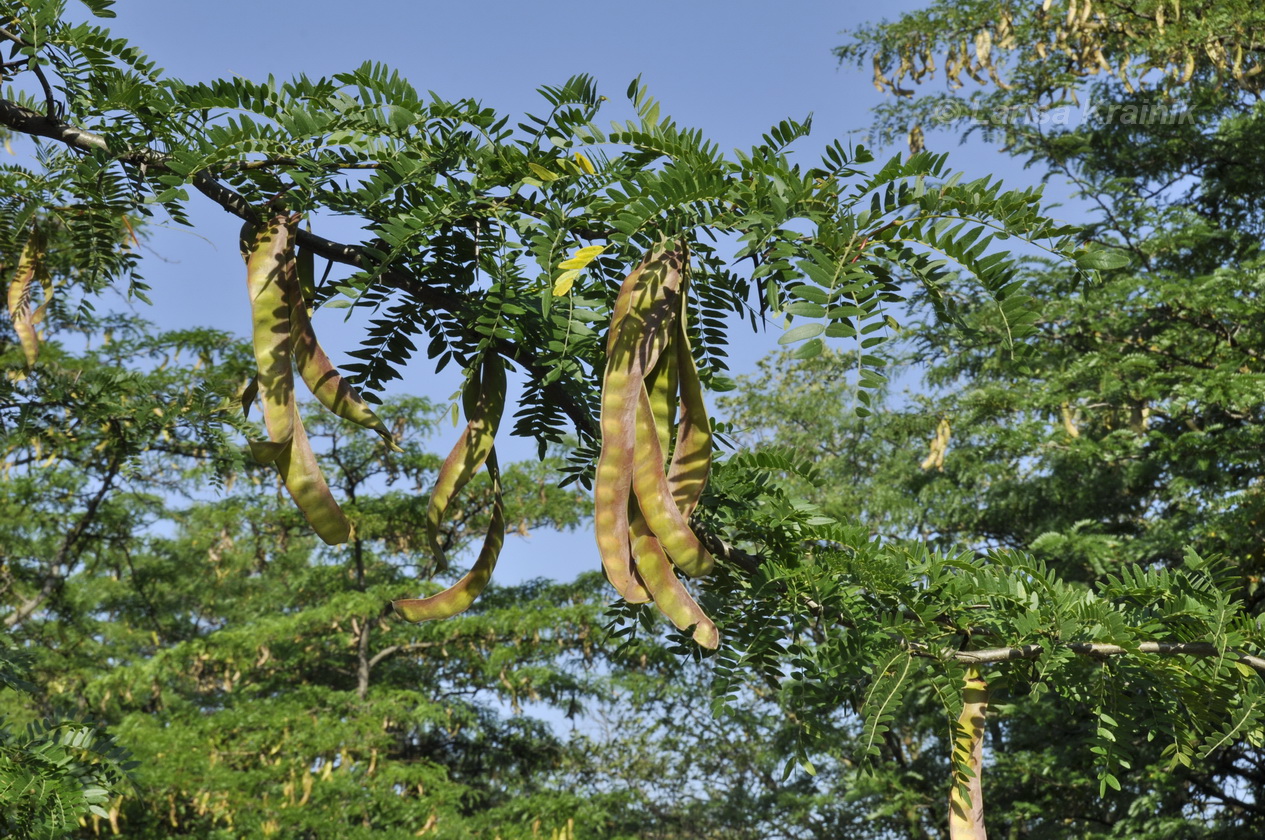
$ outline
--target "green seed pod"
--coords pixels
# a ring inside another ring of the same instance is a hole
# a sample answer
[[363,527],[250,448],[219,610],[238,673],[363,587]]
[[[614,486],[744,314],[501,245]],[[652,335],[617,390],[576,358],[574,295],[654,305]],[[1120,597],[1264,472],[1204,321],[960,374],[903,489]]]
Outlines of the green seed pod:
[[506,378],[503,361],[497,354],[489,354],[484,357],[481,368],[471,377],[463,391],[463,406],[467,419],[466,428],[439,471],[427,511],[427,543],[440,569],[446,566],[444,552],[439,541],[439,531],[452,500],[480,469],[491,453],[506,399]]
[[315,458],[301,421],[296,417],[291,440],[279,448],[275,460],[288,492],[313,529],[324,542],[334,545],[348,542],[354,534],[354,529],[332,494]]
[[415,622],[448,618],[469,608],[488,584],[504,542],[505,528],[504,509],[499,469],[493,443],[503,411],[506,397],[506,378],[503,361],[497,354],[488,354],[463,391],[463,405],[467,420],[467,427],[440,469],[427,512],[427,540],[438,567],[446,567],[445,554],[439,541],[439,528],[454,497],[486,463],[494,495],[491,519],[479,556],[470,571],[455,584],[442,592],[427,598],[398,600],[392,603],[395,609],[405,620]]
[[980,840],[985,837],[983,793],[982,788],[982,752],[989,695],[988,683],[981,677],[978,667],[972,666],[966,672],[963,685],[963,709],[958,719],[952,753],[952,780],[949,821],[951,840]]
[[284,276],[288,266],[293,232],[298,217],[278,213],[262,228],[248,222],[242,228],[242,250],[247,263],[247,282],[252,308],[252,337],[258,372],[258,390],[263,406],[264,420],[272,443],[284,443],[292,438],[297,414],[294,396],[290,309],[292,304]]
[[391,432],[333,365],[317,340],[307,309],[297,289],[293,292],[298,302],[290,310],[292,344],[294,363],[308,388],[323,406],[336,415],[378,433],[394,451],[401,451]]
[[298,414],[294,394],[291,329],[291,311],[302,306],[294,273],[293,242],[298,216],[274,215],[263,228],[247,223],[242,230],[242,245],[247,264],[247,282],[252,304],[253,342],[258,370],[258,391],[270,440],[251,443],[252,452],[261,463],[275,462],[288,492],[313,529],[329,545],[349,541],[354,530],[331,493],[316,460]]

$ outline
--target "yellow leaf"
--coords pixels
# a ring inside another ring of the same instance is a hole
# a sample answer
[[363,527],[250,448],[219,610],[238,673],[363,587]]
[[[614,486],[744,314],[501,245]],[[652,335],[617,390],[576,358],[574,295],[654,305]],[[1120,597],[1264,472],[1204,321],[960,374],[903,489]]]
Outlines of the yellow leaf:
[[579,166],[588,174],[595,174],[596,170],[591,161],[583,154],[579,152],[575,152],[574,157]]
[[564,272],[556,279],[553,288],[553,296],[566,296],[571,290],[574,282],[580,273],[580,269],[572,269]]
[[583,269],[598,256],[605,251],[605,246],[589,246],[578,249],[570,258],[560,263],[558,267],[565,270],[576,269]]
[[534,163],[529,162],[527,167],[543,181],[547,182],[555,180],[562,176],[544,167]]

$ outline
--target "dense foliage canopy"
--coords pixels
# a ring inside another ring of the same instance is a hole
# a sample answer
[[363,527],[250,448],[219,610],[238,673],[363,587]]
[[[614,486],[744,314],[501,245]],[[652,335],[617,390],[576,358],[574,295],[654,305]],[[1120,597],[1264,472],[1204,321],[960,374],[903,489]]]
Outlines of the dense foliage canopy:
[[[29,154],[0,169],[0,264],[9,286],[0,403],[3,442],[3,681],[6,718],[50,721],[0,739],[0,797],[10,831],[37,836],[106,829],[144,836],[362,836],[389,831],[454,836],[927,836],[982,837],[982,767],[1000,781],[988,808],[1013,836],[1210,836],[1259,827],[1254,795],[1262,737],[1259,602],[1259,276],[1245,161],[1181,154],[1204,131],[1228,144],[1253,132],[1252,61],[1210,56],[1157,91],[1214,100],[1218,121],[1175,124],[1160,156],[1112,128],[1004,133],[1011,146],[1078,177],[1106,210],[1086,234],[1044,216],[1040,193],[962,177],[927,150],[876,164],[868,150],[831,141],[812,166],[791,157],[812,126],[789,119],[733,155],[670,119],[637,79],[621,112],[588,76],[541,88],[542,113],[514,120],[473,101],[430,98],[375,62],[324,79],[179,81],[98,25],[71,23],[56,0],[0,6],[0,35],[10,46],[0,125]],[[117,285],[144,299],[137,243],[155,214],[184,223],[195,200],[242,218],[254,315],[251,348],[205,330],[171,335],[96,309],[103,290]],[[845,56],[877,54],[880,84],[892,55],[915,80],[939,47],[966,23],[982,32],[968,68],[977,75],[1038,30],[997,4],[960,4],[949,17],[917,15],[860,34]],[[592,525],[619,601],[595,578],[495,589],[448,623],[404,624],[468,606],[490,574],[503,531]],[[729,334],[778,319],[795,356],[730,403],[734,423],[714,423],[715,437],[750,444],[714,461],[702,389],[724,390]],[[436,407],[374,396],[406,368],[463,368],[465,424],[447,461],[420,448]],[[303,323],[320,306],[374,313],[344,381]],[[1070,0],[1076,49],[1173,59],[1146,45],[1145,36]],[[931,392],[894,403],[887,373],[912,350],[930,363]],[[606,730],[583,738],[507,712],[535,704]],[[498,465],[491,443],[508,432],[535,441],[542,463]],[[1005,96],[1041,99],[1078,86],[1088,64],[1036,90],[995,75]],[[340,243],[321,234],[333,215],[357,219],[364,241]],[[484,540],[474,570],[445,591],[426,580],[453,577],[464,549]],[[501,424],[504,372],[524,382],[512,422]],[[325,408],[300,411],[296,369]],[[1167,203],[1141,191],[1157,182],[1186,193]],[[880,127],[924,118],[893,109]],[[85,718],[104,719],[127,755]],[[1139,95],[1124,71],[1115,98]],[[595,484],[596,518],[579,488]]]

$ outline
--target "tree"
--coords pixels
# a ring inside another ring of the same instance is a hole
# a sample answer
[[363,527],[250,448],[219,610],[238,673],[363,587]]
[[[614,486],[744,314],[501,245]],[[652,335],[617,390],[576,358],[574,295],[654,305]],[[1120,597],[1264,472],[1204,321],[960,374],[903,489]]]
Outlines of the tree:
[[[1100,783],[1119,786],[1116,724],[1169,730],[1183,759],[1257,722],[1257,630],[1228,598],[1220,566],[1191,551],[1185,567],[1134,576],[1094,592],[1060,579],[1024,552],[939,551],[919,542],[882,542],[824,516],[777,481],[787,471],[813,480],[815,465],[803,456],[738,453],[713,468],[701,392],[724,371],[725,315],[799,318],[783,338],[807,358],[822,352],[827,338],[855,339],[860,401],[881,387],[889,306],[923,288],[949,323],[997,325],[1007,346],[1025,338],[1038,315],[1010,256],[991,247],[1001,238],[1018,237],[1091,272],[1121,263],[1040,214],[1040,191],[1005,191],[988,179],[964,181],[946,168],[944,155],[918,154],[869,170],[870,153],[833,142],[811,168],[791,162],[788,149],[809,133],[808,122],[783,121],[752,149],[725,157],[700,133],[669,121],[638,80],[627,91],[635,115],[607,133],[594,124],[607,100],[586,76],[540,89],[549,111],[515,125],[476,102],[426,100],[389,69],[372,63],[329,79],[258,83],[238,79],[192,84],[162,77],[140,52],[95,26],[64,23],[61,2],[25,2],[6,12],[3,29],[18,55],[6,68],[28,84],[0,102],[0,125],[40,142],[37,163],[6,172],[6,260],[15,265],[34,231],[64,234],[69,245],[57,257],[83,269],[74,286],[89,295],[116,280],[144,295],[133,251],[117,248],[119,229],[157,208],[182,221],[192,188],[247,223],[244,237],[255,304],[254,355],[268,438],[253,434],[256,459],[274,463],[304,516],[326,542],[349,544],[375,522],[329,484],[295,406],[291,360],[307,375],[321,365],[303,318],[309,306],[355,306],[380,311],[351,369],[355,382],[320,368],[308,384],[387,437],[360,402],[412,360],[420,339],[438,368],[455,362],[467,372],[464,441],[442,471],[423,532],[450,507],[451,495],[486,462],[492,489],[489,536],[472,573],[436,600],[396,602],[405,617],[429,618],[477,595],[495,562],[501,492],[490,441],[505,402],[498,384],[506,366],[529,377],[512,432],[537,440],[542,452],[574,435],[567,478],[596,482],[596,528],[608,576],[625,600],[620,639],[636,633],[637,601],[653,601],[677,626],[671,642],[682,656],[710,656],[718,707],[737,703],[752,674],[766,682],[796,723],[791,758],[807,768],[844,702],[864,718],[856,758],[877,755],[915,676],[924,673],[958,748],[941,770],[953,790],[946,820],[958,837],[977,832],[985,664],[1013,661],[1001,685],[1065,685],[1097,720]],[[376,590],[366,581],[327,610],[367,639],[386,599],[413,594],[391,576]],[[1132,707],[1129,680],[1145,677],[1209,700],[1201,705]],[[298,224],[330,212],[357,216],[368,233],[361,244],[336,243]],[[979,309],[960,306],[952,266],[982,289]],[[305,284],[307,255],[353,270]],[[343,741],[368,724],[351,705],[336,708]],[[717,561],[698,602],[676,574],[707,571]],[[1110,677],[1086,666],[1080,655],[1124,657]],[[328,741],[302,743],[307,768],[326,760]],[[16,299],[33,295],[38,271],[18,270]],[[1172,590],[1186,597],[1180,614],[1157,608]],[[60,566],[40,572],[54,590],[72,571]],[[11,310],[20,331],[35,318],[20,305]],[[241,649],[217,676],[233,683]],[[303,578],[329,569],[297,560]],[[92,0],[88,8],[107,17],[110,3]],[[132,673],[160,669],[161,655]],[[249,731],[234,736],[254,752]],[[198,731],[192,713],[178,724]]]

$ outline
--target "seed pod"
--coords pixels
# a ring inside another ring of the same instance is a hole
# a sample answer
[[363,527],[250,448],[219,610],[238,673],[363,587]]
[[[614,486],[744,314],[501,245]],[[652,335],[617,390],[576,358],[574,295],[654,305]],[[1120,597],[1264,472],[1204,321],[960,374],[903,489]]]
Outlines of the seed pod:
[[493,493],[493,506],[489,528],[479,555],[470,571],[451,587],[429,598],[397,600],[392,604],[401,617],[413,622],[448,618],[465,610],[477,599],[489,581],[504,542],[505,522],[500,474],[493,443],[505,405],[506,378],[502,359],[493,353],[485,356],[480,370],[471,378],[463,392],[463,404],[467,419],[466,429],[441,467],[427,512],[427,540],[438,566],[447,566],[439,538],[439,528],[454,497],[486,462]]
[[601,419],[602,448],[596,470],[594,486],[596,537],[607,578],[624,599],[632,604],[650,601],[652,596],[638,578],[630,550],[628,508],[631,491],[629,480],[635,460],[637,404],[645,390],[644,375],[657,361],[664,342],[664,324],[670,320],[681,277],[682,255],[680,249],[651,254],[626,278],[616,300],[607,347],[607,363],[603,381]]
[[693,638],[701,646],[711,649],[717,648],[719,643],[719,633],[714,623],[701,608],[673,571],[672,565],[659,542],[649,531],[649,527],[641,516],[630,516],[633,537],[631,548],[641,579],[652,594],[656,605],[682,632],[693,626]]
[[712,457],[713,437],[697,370],[690,347],[686,324],[686,302],[682,294],[682,310],[678,321],[675,347],[680,386],[680,416],[676,441],[668,476],[668,483],[677,507],[687,522],[696,507],[707,481]]
[[247,262],[247,282],[252,304],[253,343],[258,369],[257,382],[270,441],[250,443],[253,455],[262,463],[275,462],[288,492],[313,529],[329,545],[349,541],[353,528],[331,493],[316,460],[298,414],[294,393],[292,358],[291,310],[301,307],[293,257],[293,241],[298,217],[276,214],[261,228],[247,222],[242,231],[242,249]]
[[315,532],[327,544],[334,545],[348,542],[354,534],[354,529],[332,494],[320,469],[301,421],[296,417],[291,440],[279,448],[275,460],[288,492]]
[[323,406],[336,415],[378,433],[394,451],[401,451],[391,432],[333,365],[317,340],[307,309],[297,288],[294,292],[298,302],[290,310],[292,345],[294,362],[307,387]]
[[479,555],[474,565],[457,583],[442,592],[428,598],[395,600],[392,606],[401,617],[410,622],[444,619],[460,613],[469,608],[485,588],[490,579],[504,541],[505,523],[499,470],[494,448],[487,455],[486,462],[494,494],[493,506],[489,528]]
[[646,522],[662,547],[675,565],[690,576],[706,575],[712,570],[714,562],[711,556],[701,545],[674,500],[663,470],[664,458],[656,432],[651,405],[644,386],[641,390],[636,418],[635,443],[638,453],[632,477],[634,492]]
[[264,420],[272,443],[284,443],[292,438],[297,414],[294,396],[290,310],[292,302],[287,293],[287,284],[283,276],[288,267],[292,236],[298,217],[278,213],[263,228],[248,222],[243,226],[241,238],[243,255],[247,262],[247,282],[252,308],[252,337],[258,372],[258,391],[262,400]]
[[964,707],[958,719],[952,753],[952,782],[949,821],[951,840],[983,840],[986,836],[985,832],[982,787],[982,752],[985,729],[985,720],[989,699],[989,688],[977,667],[971,666],[966,673],[963,686]]
[[[40,342],[36,328],[42,319],[51,294],[51,286],[43,270],[44,247],[42,235],[37,231],[32,231],[24,245],[15,274],[11,280],[7,292],[7,305],[12,324],[21,345],[28,368],[34,366],[38,358]],[[31,300],[34,284],[38,278],[45,292],[45,299],[38,308],[32,311]]]
[[444,569],[446,562],[443,549],[439,541],[439,529],[445,519],[452,500],[480,469],[491,453],[506,399],[506,377],[503,362],[497,354],[489,354],[484,357],[481,369],[470,379],[463,391],[463,406],[467,419],[466,428],[439,471],[427,510],[427,538],[430,549],[439,567]]

